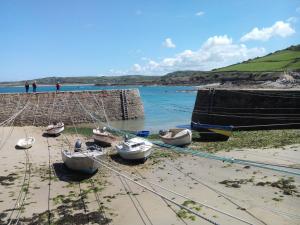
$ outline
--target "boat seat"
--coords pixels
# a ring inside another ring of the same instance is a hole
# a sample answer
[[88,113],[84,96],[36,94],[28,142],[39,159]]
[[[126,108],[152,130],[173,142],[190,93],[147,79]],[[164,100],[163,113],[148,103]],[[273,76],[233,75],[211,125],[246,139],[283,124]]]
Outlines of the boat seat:
[[188,131],[186,130],[184,130],[177,133],[177,134],[173,136],[175,138],[180,137],[186,134],[187,134]]

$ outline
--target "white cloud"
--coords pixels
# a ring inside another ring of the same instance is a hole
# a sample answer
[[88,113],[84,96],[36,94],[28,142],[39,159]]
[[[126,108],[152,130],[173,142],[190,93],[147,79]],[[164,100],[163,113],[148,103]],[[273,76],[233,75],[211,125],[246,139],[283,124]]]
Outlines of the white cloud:
[[144,65],[134,64],[134,70],[128,73],[133,73],[138,72],[141,74],[163,74],[179,70],[211,70],[211,69],[225,66],[252,58],[257,56],[261,56],[266,53],[264,48],[249,48],[244,44],[237,44],[233,43],[233,40],[226,35],[221,36],[214,36],[207,39],[198,50],[192,50],[188,49],[175,55],[174,56],[155,61],[156,60],[148,60]]
[[296,17],[289,17],[286,21],[289,23],[296,23],[298,20],[298,18]]
[[256,27],[252,29],[253,30],[246,34],[241,38],[242,43],[243,42],[251,40],[260,40],[264,41],[268,40],[272,37],[277,36],[282,37],[286,37],[291,35],[295,33],[295,30],[292,28],[290,23],[288,23],[281,21],[277,21],[273,26],[265,28],[260,29]]
[[194,15],[197,16],[201,16],[205,14],[205,12],[201,11],[198,12]]
[[135,72],[141,72],[142,71],[142,67],[138,64],[134,64],[132,70]]
[[297,7],[296,10],[297,13],[300,13],[300,7]]
[[168,48],[175,48],[176,46],[172,41],[172,39],[170,38],[166,38],[163,43],[163,47],[164,46]]

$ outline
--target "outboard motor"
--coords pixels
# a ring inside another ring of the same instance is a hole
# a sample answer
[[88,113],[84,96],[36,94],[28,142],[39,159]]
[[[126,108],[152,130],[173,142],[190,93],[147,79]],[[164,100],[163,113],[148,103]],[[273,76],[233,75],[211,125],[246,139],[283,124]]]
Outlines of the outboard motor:
[[126,143],[129,139],[128,135],[126,134],[125,133],[124,140]]
[[80,139],[78,139],[75,144],[75,151],[79,151],[81,149],[82,143]]
[[168,132],[165,130],[159,130],[159,135],[163,136],[164,135]]

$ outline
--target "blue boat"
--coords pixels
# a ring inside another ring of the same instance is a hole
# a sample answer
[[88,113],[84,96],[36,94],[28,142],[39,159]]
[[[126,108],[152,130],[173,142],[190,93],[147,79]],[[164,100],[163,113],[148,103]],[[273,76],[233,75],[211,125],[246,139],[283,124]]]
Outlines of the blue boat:
[[150,131],[144,130],[140,130],[142,131],[137,131],[135,134],[140,137],[148,137],[150,133]]
[[204,136],[206,134],[210,135],[208,134],[219,136],[223,136],[227,138],[231,137],[232,131],[234,127],[230,125],[220,125],[208,124],[204,124],[199,122],[197,123],[192,121],[191,124],[191,128],[198,131],[203,132]]

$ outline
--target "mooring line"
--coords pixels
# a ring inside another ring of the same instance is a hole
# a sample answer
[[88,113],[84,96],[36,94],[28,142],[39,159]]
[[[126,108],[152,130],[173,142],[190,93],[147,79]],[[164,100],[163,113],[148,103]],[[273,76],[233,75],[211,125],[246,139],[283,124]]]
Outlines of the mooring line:
[[199,179],[196,178],[191,176],[190,173],[186,173],[181,170],[180,170],[175,166],[172,165],[168,162],[166,162],[168,165],[172,167],[176,170],[181,173],[185,176],[189,177],[190,179],[199,183],[209,189],[221,196],[230,202],[234,205],[241,209],[245,209],[244,211],[249,215],[258,221],[265,225],[268,225],[264,221],[260,219],[250,212],[245,208],[241,206],[237,203],[232,200],[228,195],[210,186]]
[[123,182],[123,177],[122,179],[119,175],[118,177],[120,180],[123,186],[125,191],[129,197],[138,214],[144,225],[148,225],[147,224],[138,208],[138,207],[133,199],[132,195],[125,185],[124,180]]
[[[96,186],[95,186],[93,178],[90,178],[91,187],[93,188],[94,196],[95,194],[96,201],[98,205],[99,211],[108,224],[110,223],[109,220],[106,215],[105,210],[103,210],[103,206],[102,206],[100,198],[97,189],[96,191]],[[97,175],[99,179],[99,171],[97,174]]]
[[[24,151],[26,159],[25,162],[25,171],[23,181],[18,196],[16,200],[13,208],[8,219],[7,220],[9,221],[7,225],[9,225],[13,223],[16,224],[18,224],[20,217],[21,212],[23,208],[24,203],[26,199],[27,194],[29,190],[30,178],[31,170],[31,166],[29,162],[29,156],[27,150],[25,149]],[[15,218],[16,219],[12,219],[13,216],[16,211],[17,214]]]
[[[187,225],[186,221],[181,217],[178,217],[177,215],[177,211],[176,213],[175,209],[172,208],[171,205],[169,205],[167,201],[163,198],[161,198],[164,203],[165,203],[167,207],[171,209],[171,210],[180,220],[181,221],[185,224]],[[135,168],[135,172],[139,175],[140,179],[144,179],[143,175],[136,169]],[[149,181],[145,180],[150,187],[155,191],[157,190],[153,187],[153,186]]]
[[218,225],[219,223],[214,222],[214,221],[203,216],[197,212],[194,211],[188,208],[163,195],[142,184],[134,179],[133,179],[128,176],[121,173],[115,169],[110,166],[106,165],[103,161],[89,156],[86,154],[82,152],[80,152],[80,153],[93,160],[97,162],[104,167],[110,170],[120,176],[130,181],[156,195],[165,199],[170,202],[187,211],[195,215],[204,220],[213,224]]

